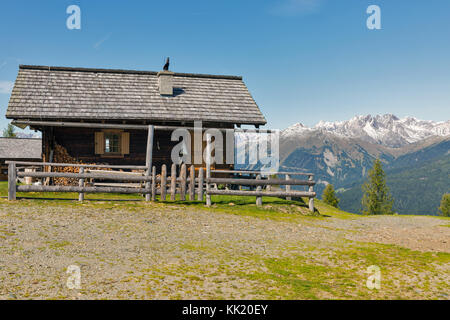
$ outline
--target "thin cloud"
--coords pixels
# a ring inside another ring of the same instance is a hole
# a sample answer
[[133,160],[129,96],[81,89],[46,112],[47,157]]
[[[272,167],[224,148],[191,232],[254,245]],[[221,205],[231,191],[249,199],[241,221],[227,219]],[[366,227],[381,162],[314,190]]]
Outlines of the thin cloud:
[[111,37],[111,33],[108,34],[102,39],[97,42],[93,45],[94,49],[99,49],[101,45]]
[[318,12],[322,4],[322,0],[281,0],[271,8],[270,12],[275,15],[284,16],[292,16],[305,15],[314,13]]
[[13,89],[14,83],[11,81],[0,81],[0,94],[7,94],[11,93],[12,89]]

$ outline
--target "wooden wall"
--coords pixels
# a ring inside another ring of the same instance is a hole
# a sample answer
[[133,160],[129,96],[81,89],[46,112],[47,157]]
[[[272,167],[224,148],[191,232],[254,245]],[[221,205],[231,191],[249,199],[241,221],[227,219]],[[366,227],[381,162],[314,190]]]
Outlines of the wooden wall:
[[[77,160],[86,163],[108,164],[115,165],[145,165],[145,158],[147,143],[147,131],[143,130],[124,130],[130,133],[129,154],[125,155],[115,156],[95,155],[95,132],[102,129],[78,128],[47,127],[42,129],[43,137],[43,148],[44,162],[50,160],[50,150],[54,148],[54,142],[66,148],[69,154]],[[153,149],[153,165],[160,169],[162,164],[166,164],[169,168],[172,163],[171,158],[171,150],[179,141],[171,142],[171,131],[163,131],[155,130]],[[215,169],[231,169],[233,165],[216,165]]]

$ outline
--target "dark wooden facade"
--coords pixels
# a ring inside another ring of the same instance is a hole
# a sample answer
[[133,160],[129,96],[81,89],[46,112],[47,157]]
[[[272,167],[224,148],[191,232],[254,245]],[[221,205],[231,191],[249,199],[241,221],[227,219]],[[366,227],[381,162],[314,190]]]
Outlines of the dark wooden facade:
[[[148,132],[145,130],[127,130],[117,129],[118,132],[127,132],[129,135],[129,149],[127,154],[105,155],[107,154],[96,154],[95,137],[95,132],[107,132],[112,130],[105,130],[94,128],[60,127],[53,126],[49,127],[34,128],[42,131],[42,153],[44,162],[54,162],[54,157],[52,160],[52,150],[55,150],[56,144],[66,149],[68,153],[76,162],[116,165],[145,165]],[[154,134],[152,162],[159,170],[164,163],[169,169],[172,163],[171,154],[173,147],[179,143],[179,141],[171,141],[172,131],[164,130],[155,130]],[[210,124],[211,128],[232,128],[235,126],[228,124]],[[216,164],[213,168],[220,169],[232,169],[234,165],[226,164]],[[191,163],[193,163],[194,143],[194,138],[191,134]],[[200,165],[195,163],[195,167],[206,167],[204,162]],[[202,155],[206,145],[206,141],[203,141],[203,146]],[[224,148],[224,154],[223,158],[225,159],[226,149]],[[180,123],[179,126],[188,126]]]

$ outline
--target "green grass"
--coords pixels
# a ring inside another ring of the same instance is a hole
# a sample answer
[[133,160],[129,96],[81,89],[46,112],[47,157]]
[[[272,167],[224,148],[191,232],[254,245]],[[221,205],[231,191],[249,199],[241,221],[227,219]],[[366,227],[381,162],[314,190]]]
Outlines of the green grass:
[[[289,221],[296,220],[299,216],[321,218],[323,215],[344,218],[350,218],[356,216],[344,212],[324,204],[319,200],[315,199],[316,213],[311,213],[306,204],[305,200],[301,199],[297,201],[290,201],[279,198],[267,197],[263,197],[263,206],[256,206],[256,197],[250,196],[246,197],[238,196],[212,196],[212,206],[209,208],[205,207],[205,202],[195,201],[181,201],[179,194],[175,201],[167,200],[161,203],[159,195],[156,202],[150,205],[180,205],[217,212],[268,219]],[[98,208],[126,208],[132,210],[137,210],[142,207],[146,207],[150,204],[145,202],[142,196],[137,194],[110,194],[106,193],[92,194],[85,194],[85,200],[81,205],[78,201],[78,193],[60,193],[38,192],[23,193],[17,192],[17,205],[22,206],[26,206],[27,201],[32,201],[37,204],[69,206],[82,206]],[[7,182],[0,182],[0,196],[7,197]]]

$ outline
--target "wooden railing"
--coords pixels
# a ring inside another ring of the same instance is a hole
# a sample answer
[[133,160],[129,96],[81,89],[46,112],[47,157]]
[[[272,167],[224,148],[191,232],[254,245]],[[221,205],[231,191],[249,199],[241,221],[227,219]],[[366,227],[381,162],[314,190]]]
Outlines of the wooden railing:
[[[195,195],[197,195],[197,200],[203,201],[204,179],[203,168],[200,168],[197,179],[195,176],[195,170],[194,166],[189,166],[189,176],[186,164],[181,165],[179,172],[179,176],[177,178],[177,167],[174,163],[171,167],[170,177],[167,174],[167,168],[165,164],[161,168],[161,173],[157,178],[156,171],[156,166],[152,167],[151,174],[132,175],[128,172],[113,171],[113,169],[146,170],[147,166],[123,166],[101,165],[91,165],[52,163],[37,163],[8,161],[8,200],[16,200],[16,192],[72,192],[79,193],[79,200],[83,202],[85,193],[115,193],[138,194],[146,195],[146,201],[154,201],[159,194],[162,201],[169,195],[171,200],[176,200],[176,194],[180,194],[180,200],[195,200]],[[17,178],[25,178],[23,177],[41,178],[39,179],[52,178],[61,178],[78,179],[79,183],[78,186],[46,185],[17,185]],[[18,172],[17,165],[25,166],[29,165],[45,167],[70,167],[79,168],[79,173],[55,172]],[[146,187],[89,186],[87,181],[95,179],[130,182],[139,182],[145,184]],[[89,168],[98,168],[109,169],[101,172],[95,170],[94,172],[84,171]]]
[[[206,195],[206,205],[211,206],[211,195],[248,196],[256,196],[256,205],[262,205],[262,197],[278,197],[288,199],[305,197],[309,198],[309,209],[314,212],[314,198],[316,194],[313,188],[315,183],[313,174],[297,172],[272,172],[268,173],[255,171],[235,170],[213,170],[206,168],[206,178],[203,168],[196,168],[192,165],[188,168],[185,163],[179,166],[179,173],[177,177],[177,166],[172,163],[170,175],[168,174],[166,165],[162,165],[160,175],[156,176],[156,169],[154,165],[149,175],[146,166],[88,165],[77,164],[22,162],[8,161],[8,200],[16,200],[16,192],[70,192],[79,193],[79,201],[83,201],[85,193],[111,193],[144,194],[146,201],[155,201],[158,194],[163,202],[170,194],[170,200],[177,200],[177,193],[180,201],[191,200],[203,201],[204,195]],[[41,179],[60,178],[75,179],[79,181],[77,185],[70,186],[58,185],[17,185],[17,179],[26,177]],[[18,171],[18,164],[23,169],[28,166],[39,167],[69,167],[78,168],[78,173],[60,172],[40,172]],[[130,186],[104,186],[88,185],[95,179],[124,182]],[[248,186],[257,190],[219,190],[218,185],[233,186]],[[143,170],[142,174],[131,174],[127,172],[116,171],[112,169]],[[308,191],[291,190],[291,186],[306,186]],[[295,175],[308,176],[305,180],[294,179],[290,178]],[[284,189],[274,190],[270,187],[275,186],[285,186]],[[137,182],[141,183],[140,187],[130,185]],[[90,170],[90,169],[108,169],[108,171]],[[280,175],[284,175],[284,179],[279,179]],[[245,178],[241,176],[246,175],[250,178]]]
[[[262,197],[276,197],[285,198],[290,201],[293,198],[298,198],[305,197],[309,198],[309,209],[314,213],[314,199],[316,195],[314,191],[315,180],[313,181],[314,175],[310,173],[294,172],[269,172],[259,171],[237,170],[207,170],[207,174],[206,181],[207,185],[206,192],[206,204],[211,206],[211,195],[249,196],[256,196],[256,205],[262,205]],[[256,186],[256,190],[224,190],[212,189],[209,184],[216,184],[243,186]],[[210,174],[218,174],[225,175],[247,175],[254,178],[247,179],[237,178],[213,178]],[[307,186],[309,191],[292,191],[290,186]],[[284,190],[271,191],[270,187],[275,185],[280,186],[285,186]],[[290,179],[294,175],[308,176],[307,180]],[[277,178],[284,174],[284,179]],[[268,179],[262,179],[265,175]],[[274,175],[276,178],[272,178]]]

